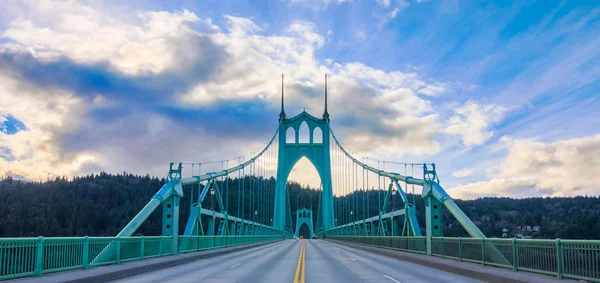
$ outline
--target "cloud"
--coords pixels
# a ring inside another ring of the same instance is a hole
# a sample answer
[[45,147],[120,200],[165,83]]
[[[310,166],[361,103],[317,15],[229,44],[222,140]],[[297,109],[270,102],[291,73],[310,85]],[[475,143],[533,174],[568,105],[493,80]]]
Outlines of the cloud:
[[391,0],[377,0],[377,2],[378,4],[383,6],[385,7],[389,7],[391,3]]
[[519,197],[536,195],[549,196],[575,196],[580,195],[597,196],[600,177],[597,173],[600,169],[600,135],[596,135],[582,138],[568,139],[550,143],[545,143],[527,139],[514,140],[509,138],[503,140],[508,153],[504,159],[493,172],[489,181],[484,181],[457,186],[449,190],[452,196],[462,198],[474,198],[480,196],[492,196]]
[[355,36],[358,40],[363,41],[366,39],[366,34],[363,32],[362,31],[360,32],[357,31],[355,34]]
[[121,19],[111,13],[103,13],[90,7],[81,5],[75,2],[61,2],[37,1],[25,6],[27,13],[24,18],[20,18],[10,21],[3,37],[21,45],[31,52],[35,57],[41,60],[54,60],[66,54],[75,61],[81,63],[95,63],[107,61],[113,67],[127,74],[134,74],[148,72],[161,72],[177,63],[178,49],[172,48],[171,39],[180,37],[194,33],[187,24],[192,23],[204,23],[206,27],[214,31],[219,30],[210,20],[202,21],[193,13],[186,10],[179,12],[154,12],[146,11],[129,14],[133,19]]
[[428,85],[418,91],[419,94],[422,94],[428,96],[436,96],[439,94],[443,93],[446,89],[445,85],[441,83],[440,84],[432,85]]
[[485,105],[479,103],[475,101],[467,101],[464,105],[457,107],[454,111],[454,115],[450,117],[446,123],[444,131],[449,134],[461,136],[460,137],[464,146],[469,147],[476,145],[482,145],[494,135],[491,129],[491,126],[499,122],[511,108],[493,104]]
[[468,176],[472,175],[473,172],[472,169],[465,168],[460,170],[459,170],[452,173],[452,176],[459,178],[467,177]]
[[252,34],[261,30],[254,22],[249,19],[227,15],[223,16],[228,20],[228,25],[229,23],[228,29],[230,32],[229,34],[232,36],[243,36],[247,34]]
[[[87,152],[83,151],[73,154],[67,154],[55,144],[57,136],[73,130],[79,126],[80,117],[85,108],[80,99],[70,93],[63,90],[49,87],[45,88],[39,88],[0,73],[0,116],[13,116],[18,117],[25,127],[14,134],[0,133],[0,149],[3,149],[0,160],[0,176],[11,174],[20,175],[30,178],[46,178],[51,174],[71,176],[76,173],[80,166],[85,163],[94,161],[94,157]],[[38,93],[44,93],[46,97],[40,97]]]
[[[413,72],[379,70],[358,62],[339,63],[317,59],[315,53],[326,41],[312,22],[294,21],[279,34],[265,35],[251,19],[226,15],[225,29],[213,25],[210,19],[201,19],[189,11],[171,12],[125,11],[122,18],[108,8],[96,8],[70,2],[54,5],[43,2],[37,7],[35,2],[23,16],[10,21],[4,35],[9,42],[0,47],[0,70],[3,82],[0,92],[5,112],[22,121],[27,128],[10,137],[1,134],[3,156],[13,155],[14,159],[2,158],[0,172],[10,172],[34,179],[52,174],[69,176],[101,170],[116,172],[125,171],[142,174],[163,175],[168,161],[186,161],[211,160],[239,156],[265,144],[277,126],[281,72],[286,74],[286,111],[291,117],[305,108],[317,116],[323,111],[323,74],[329,73],[330,112],[336,133],[351,150],[361,153],[373,153],[375,149],[388,155],[427,155],[441,150],[434,138],[439,128],[439,118],[429,101],[416,93],[427,87],[430,81]],[[40,9],[49,9],[53,13],[40,13]]]
[[[410,3],[405,0],[398,0],[395,7],[394,6],[393,10],[386,14],[386,21],[388,21],[396,18],[400,11],[401,11],[409,7],[410,5]],[[386,6],[387,7],[390,5]]]

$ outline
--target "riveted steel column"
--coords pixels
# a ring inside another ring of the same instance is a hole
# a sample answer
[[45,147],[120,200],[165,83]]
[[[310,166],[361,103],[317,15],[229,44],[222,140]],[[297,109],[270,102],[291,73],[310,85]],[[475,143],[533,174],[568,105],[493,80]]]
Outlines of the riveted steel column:
[[166,199],[163,203],[162,226],[162,236],[172,236],[172,253],[177,255],[178,247],[178,238],[179,228],[178,230],[179,222],[179,214],[180,196],[175,194]]

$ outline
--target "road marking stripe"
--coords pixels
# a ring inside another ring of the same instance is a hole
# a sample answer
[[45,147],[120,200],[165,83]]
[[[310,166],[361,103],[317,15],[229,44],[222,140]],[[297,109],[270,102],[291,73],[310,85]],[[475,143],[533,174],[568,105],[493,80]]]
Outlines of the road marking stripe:
[[401,283],[401,282],[387,275],[385,275],[383,276],[397,283]]
[[[300,254],[298,260],[296,272],[295,271],[294,283],[298,283],[300,281],[298,281],[302,264],[303,262],[303,256],[305,252],[305,243],[303,238],[301,241],[301,245]],[[304,275],[303,273],[300,277],[301,281],[302,279],[303,281]]]
[[350,258],[351,260],[355,261],[357,260],[351,257]]
[[306,262],[305,258],[306,254],[306,245],[304,245],[304,252],[302,256],[302,268],[301,283],[305,283],[305,274]]
[[236,267],[242,264],[240,263],[238,263],[234,265],[229,267],[229,269],[231,269]]

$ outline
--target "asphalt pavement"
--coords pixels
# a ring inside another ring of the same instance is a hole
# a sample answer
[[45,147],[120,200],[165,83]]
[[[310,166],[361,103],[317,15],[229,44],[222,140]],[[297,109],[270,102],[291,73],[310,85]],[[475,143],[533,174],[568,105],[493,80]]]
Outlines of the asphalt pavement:
[[[113,282],[254,282],[300,282],[316,283],[335,282],[351,283],[356,282],[388,282],[392,283],[441,282],[482,282],[476,280],[412,263],[325,241],[324,240],[286,240],[259,247],[205,259],[168,268],[140,274],[118,280]],[[304,256],[301,257],[302,241],[305,242]]]

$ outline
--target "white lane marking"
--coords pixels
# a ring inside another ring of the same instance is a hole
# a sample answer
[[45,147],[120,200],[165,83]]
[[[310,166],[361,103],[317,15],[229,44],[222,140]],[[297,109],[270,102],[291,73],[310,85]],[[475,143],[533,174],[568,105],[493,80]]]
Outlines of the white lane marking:
[[397,283],[401,283],[401,282],[387,275],[385,275],[383,276]]
[[229,269],[231,269],[236,267],[242,264],[240,263],[238,263],[234,265],[229,267]]
[[339,250],[335,250],[337,251],[335,252],[339,254],[340,253]]
[[357,260],[351,257],[350,258],[351,260],[355,261]]
[[259,256],[263,256],[264,254],[265,253],[261,253],[260,255],[259,253]]

